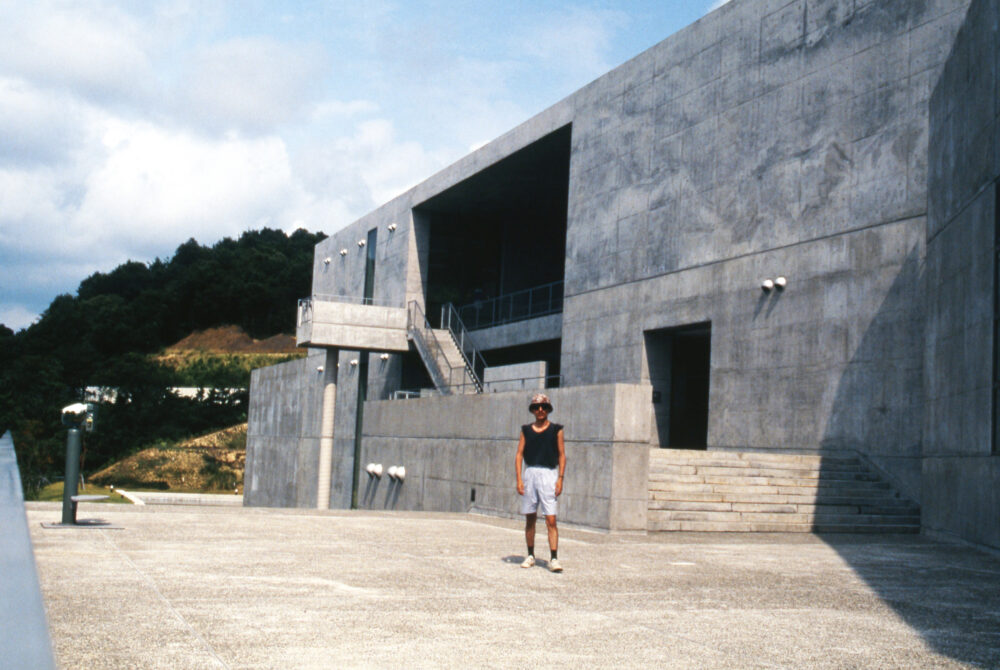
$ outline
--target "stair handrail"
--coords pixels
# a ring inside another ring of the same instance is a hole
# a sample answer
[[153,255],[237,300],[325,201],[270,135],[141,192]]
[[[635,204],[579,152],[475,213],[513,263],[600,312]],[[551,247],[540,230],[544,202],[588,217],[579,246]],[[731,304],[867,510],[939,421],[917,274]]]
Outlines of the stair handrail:
[[449,302],[442,306],[441,327],[449,332],[462,355],[468,373],[478,393],[483,393],[483,376],[487,366],[480,350],[466,328],[455,306]]
[[408,303],[407,317],[408,321],[407,328],[423,360],[438,391],[446,396],[451,393],[450,384],[452,373],[450,363],[448,373],[448,380],[444,379],[438,361],[444,358],[443,356],[435,356],[434,351],[440,353],[442,349],[435,333],[418,302],[414,300]]

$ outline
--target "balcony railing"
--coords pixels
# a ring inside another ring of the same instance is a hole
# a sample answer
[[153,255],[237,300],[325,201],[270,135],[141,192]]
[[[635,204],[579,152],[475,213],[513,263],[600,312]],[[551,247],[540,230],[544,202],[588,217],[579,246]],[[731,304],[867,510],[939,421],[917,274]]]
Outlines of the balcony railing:
[[563,308],[563,293],[564,283],[562,280],[461,306],[457,310],[462,321],[469,330],[474,330],[486,328],[562,312]]

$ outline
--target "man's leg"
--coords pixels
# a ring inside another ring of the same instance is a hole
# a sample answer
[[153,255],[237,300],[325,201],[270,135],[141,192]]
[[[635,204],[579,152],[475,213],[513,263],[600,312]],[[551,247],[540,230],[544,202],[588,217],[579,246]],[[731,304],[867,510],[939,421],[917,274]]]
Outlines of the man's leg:
[[549,546],[554,555],[558,549],[558,538],[557,519],[556,515],[546,515],[545,517],[547,529]]
[[545,517],[548,534],[548,539],[551,553],[551,557],[549,563],[549,569],[553,572],[562,572],[563,569],[557,558],[558,542],[558,532],[556,520],[556,515],[546,515]]
[[525,537],[527,546],[530,550],[534,549],[535,531],[537,520],[537,513],[530,513],[525,515]]
[[525,513],[525,537],[527,546],[528,554],[521,564],[521,568],[529,568],[535,566],[535,561],[533,553],[534,549],[535,529],[537,521],[537,512]]

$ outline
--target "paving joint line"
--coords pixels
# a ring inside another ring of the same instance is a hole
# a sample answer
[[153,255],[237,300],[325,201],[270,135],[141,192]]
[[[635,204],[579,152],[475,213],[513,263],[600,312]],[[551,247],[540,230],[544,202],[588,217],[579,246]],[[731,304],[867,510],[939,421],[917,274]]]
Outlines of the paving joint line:
[[111,547],[115,554],[122,556],[135,572],[143,581],[147,582],[157,596],[177,619],[204,647],[207,652],[226,670],[233,669],[224,661],[207,641],[185,618],[173,605],[160,590],[153,579],[136,565],[126,551],[118,547],[106,531],[102,530],[101,534],[104,539]]

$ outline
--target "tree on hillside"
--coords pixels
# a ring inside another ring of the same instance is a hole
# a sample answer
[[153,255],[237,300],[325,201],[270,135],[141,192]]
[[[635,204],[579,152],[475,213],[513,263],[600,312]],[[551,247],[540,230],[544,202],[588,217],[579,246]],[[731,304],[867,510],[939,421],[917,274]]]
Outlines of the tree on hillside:
[[80,399],[86,385],[110,386],[119,389],[118,401],[101,409],[97,431],[88,436],[88,468],[136,449],[152,439],[178,437],[245,421],[246,397],[181,400],[164,390],[180,380],[175,372],[151,362],[143,355],[156,352],[197,330],[235,324],[257,339],[295,330],[295,299],[309,294],[314,247],[325,235],[299,229],[290,235],[267,228],[243,233],[238,239],[226,238],[207,248],[192,238],[178,246],[172,257],[147,264],[131,260],[106,273],[97,272],[82,281],[75,295],[58,295],[33,325],[16,333],[0,324],[0,433],[12,429],[26,491],[43,476],[60,474],[63,434],[58,418],[61,407]]

